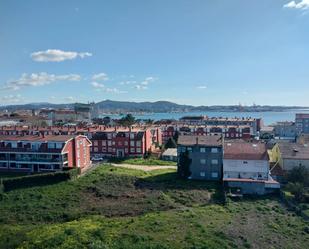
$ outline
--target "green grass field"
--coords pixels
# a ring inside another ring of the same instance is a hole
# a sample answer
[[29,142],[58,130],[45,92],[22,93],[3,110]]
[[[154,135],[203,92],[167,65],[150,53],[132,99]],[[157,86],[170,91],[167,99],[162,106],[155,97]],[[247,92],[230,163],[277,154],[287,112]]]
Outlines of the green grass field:
[[309,224],[293,213],[286,210],[276,197],[245,199],[241,201],[233,201],[229,200],[226,204],[222,203],[221,186],[215,183],[177,180],[175,170],[158,170],[150,172],[102,166],[77,180],[59,183],[48,186],[14,190],[3,195],[0,201],[0,248],[45,248],[89,248],[98,249],[127,248],[148,249],[171,248],[175,249],[190,248],[289,248],[308,248],[309,242]]
[[132,158],[122,159],[118,159],[114,158],[116,159],[111,159],[112,164],[113,163],[126,164],[138,165],[157,166],[176,166],[177,164],[176,162],[168,161],[164,161],[159,159],[153,158],[145,158],[147,159],[141,158]]

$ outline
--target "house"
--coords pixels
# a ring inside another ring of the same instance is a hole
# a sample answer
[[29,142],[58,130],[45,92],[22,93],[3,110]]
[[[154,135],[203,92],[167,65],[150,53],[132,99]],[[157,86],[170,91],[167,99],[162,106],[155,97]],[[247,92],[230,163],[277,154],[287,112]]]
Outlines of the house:
[[295,140],[296,134],[296,127],[294,122],[284,121],[286,122],[278,122],[273,125],[274,129],[274,135],[280,139],[286,139]]
[[272,155],[273,161],[274,161],[279,164],[284,171],[288,171],[298,166],[304,166],[309,169],[309,148],[307,144],[294,143],[282,142],[278,142],[273,148],[271,153]]
[[309,134],[309,114],[299,113],[295,116],[296,131],[297,135],[304,134]]
[[81,168],[81,171],[91,165],[90,156],[90,152],[91,142],[87,137],[79,135],[50,135],[46,136],[38,135],[28,135],[24,136],[20,135],[10,135],[6,136],[0,135],[0,170],[5,171],[39,172],[52,171],[59,171],[65,168],[72,168],[76,167]]
[[190,169],[191,174],[189,178],[191,179],[210,180],[214,180],[218,181],[222,179],[222,170],[223,148],[223,140],[222,136],[206,136],[186,135],[182,135],[178,137],[177,149],[178,163],[179,165],[179,160],[183,153],[187,151],[189,152],[189,156],[191,160]]
[[259,143],[240,141],[226,141],[224,144],[223,169],[223,181],[225,186],[229,188],[234,188],[241,189],[242,194],[258,194],[260,195],[272,192],[280,188],[280,184],[276,181],[272,179],[269,173],[269,163],[266,145],[263,143]]
[[175,148],[169,148],[163,152],[161,158],[162,160],[167,161],[172,161],[177,162],[177,149]]
[[141,157],[152,151],[156,145],[160,144],[161,139],[160,132],[157,132],[156,129],[148,128],[144,129],[138,128],[131,129],[131,128],[116,128],[105,128],[105,130],[97,131],[92,133],[90,138],[93,144],[91,154],[96,156],[109,157],[116,157],[120,158],[125,157]]

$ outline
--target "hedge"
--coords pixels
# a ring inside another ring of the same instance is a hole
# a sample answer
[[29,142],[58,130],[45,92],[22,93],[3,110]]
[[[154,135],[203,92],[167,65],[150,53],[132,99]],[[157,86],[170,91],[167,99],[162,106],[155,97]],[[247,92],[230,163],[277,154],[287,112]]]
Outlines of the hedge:
[[67,170],[59,172],[40,174],[25,176],[18,177],[5,179],[2,179],[2,184],[0,182],[0,193],[1,191],[1,185],[2,185],[3,191],[8,191],[21,188],[25,188],[29,187],[40,186],[57,183],[64,181],[66,181],[72,179],[76,179],[79,174],[79,170],[78,168],[74,168],[74,169]]

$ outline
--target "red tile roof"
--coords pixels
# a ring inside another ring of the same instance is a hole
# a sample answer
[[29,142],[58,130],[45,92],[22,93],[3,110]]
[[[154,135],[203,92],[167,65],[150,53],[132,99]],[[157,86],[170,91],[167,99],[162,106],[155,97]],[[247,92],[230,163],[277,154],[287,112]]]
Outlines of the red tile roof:
[[225,142],[224,147],[224,159],[239,160],[268,160],[268,155],[266,147],[266,145],[262,143],[254,143],[242,141],[238,141],[234,142],[230,141],[229,142]]
[[10,135],[6,135],[4,136],[0,135],[0,141],[23,141],[42,142],[47,142],[51,141],[56,142],[65,142],[77,136],[74,135],[47,135],[43,137],[43,136],[28,135],[24,136],[18,135],[20,136]]

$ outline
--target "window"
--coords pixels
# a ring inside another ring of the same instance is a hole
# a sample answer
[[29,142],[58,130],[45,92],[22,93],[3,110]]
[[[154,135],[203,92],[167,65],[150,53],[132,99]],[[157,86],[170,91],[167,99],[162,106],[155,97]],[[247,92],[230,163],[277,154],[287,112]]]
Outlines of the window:
[[212,172],[211,175],[212,178],[218,178],[218,173],[216,172]]
[[62,149],[63,145],[62,143],[56,143],[56,149]]
[[112,138],[112,134],[110,133],[108,133],[107,136],[108,139],[111,139]]
[[200,164],[206,164],[206,159],[200,159]]
[[11,142],[11,147],[13,148],[17,148],[17,142]]
[[133,153],[135,153],[135,148],[130,148],[130,152]]
[[216,159],[212,159],[211,162],[213,165],[217,165],[218,164],[218,160]]
[[136,144],[137,147],[141,147],[141,141],[137,141]]
[[187,151],[192,152],[192,147],[187,147]]
[[108,146],[111,146],[112,144],[112,142],[110,141],[108,141]]
[[134,133],[130,133],[130,138],[133,139],[134,139]]
[[203,153],[207,152],[206,151],[206,148],[200,148],[200,152]]
[[139,153],[141,153],[141,148],[136,148],[136,152]]
[[211,153],[218,153],[218,148],[211,148]]
[[243,161],[243,164],[248,164],[248,162],[247,161]]
[[94,147],[94,152],[98,152],[98,147]]
[[134,141],[130,141],[130,146],[135,146],[135,142]]
[[200,176],[203,177],[205,177],[205,172],[200,172]]
[[93,145],[96,146],[98,146],[98,141],[96,139],[94,142],[93,140]]
[[128,146],[128,141],[125,141],[124,144],[126,146]]

